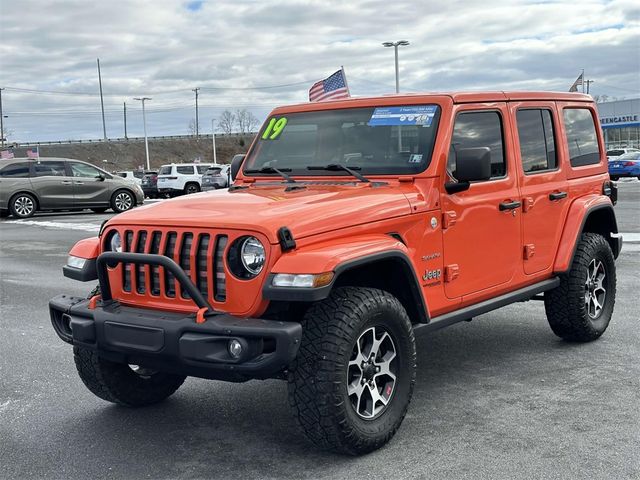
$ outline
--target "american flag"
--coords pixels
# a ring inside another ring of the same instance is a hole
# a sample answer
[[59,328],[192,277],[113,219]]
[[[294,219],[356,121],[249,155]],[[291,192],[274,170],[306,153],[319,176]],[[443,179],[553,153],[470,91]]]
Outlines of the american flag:
[[14,158],[14,154],[12,150],[4,150],[0,152],[0,158],[3,159],[10,159]]
[[28,158],[39,158],[39,152],[37,147],[35,148],[27,149],[26,154]]
[[576,88],[580,85],[583,85],[583,82],[584,72],[582,72],[570,88],[569,91],[570,92],[577,92],[578,90],[578,88]]
[[325,79],[314,84],[309,91],[309,101],[312,102],[349,98],[350,96],[343,69],[341,69]]

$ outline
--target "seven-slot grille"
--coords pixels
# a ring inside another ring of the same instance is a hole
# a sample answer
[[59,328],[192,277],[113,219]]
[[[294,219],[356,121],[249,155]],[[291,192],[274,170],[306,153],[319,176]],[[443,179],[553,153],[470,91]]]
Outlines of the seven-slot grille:
[[[228,236],[223,234],[201,233],[178,233],[173,231],[141,230],[137,231],[125,230],[123,237],[123,252],[160,254],[173,259],[186,273],[204,296],[218,302],[226,302],[226,277],[223,263],[225,248],[228,242]],[[189,294],[182,290],[172,274],[157,266],[123,264],[123,291],[131,293],[135,282],[135,293],[156,296],[163,295],[170,298],[181,297],[185,299],[190,298]]]

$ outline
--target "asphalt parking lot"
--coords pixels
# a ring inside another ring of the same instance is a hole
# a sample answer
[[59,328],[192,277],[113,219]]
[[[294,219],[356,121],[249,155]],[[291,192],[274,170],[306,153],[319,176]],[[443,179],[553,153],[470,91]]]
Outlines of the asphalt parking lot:
[[92,235],[110,214],[42,214],[25,221],[4,220],[0,221],[0,478],[360,478],[383,479],[410,478],[589,478],[640,478],[640,327],[638,320],[640,278],[640,182],[621,182],[617,210],[619,228],[632,243],[626,243],[618,260],[618,293],[612,325],[600,340],[589,344],[569,344],[555,337],[548,326],[541,302],[520,303],[421,338],[418,344],[418,378],[413,400],[402,427],[390,445],[366,457],[350,458],[317,451],[298,430],[288,408],[285,383],[273,380],[235,384],[189,379],[175,395],[161,405],[135,410],[114,406],[94,397],[82,384],[75,371],[70,346],[58,340],[49,323],[47,301],[58,293],[85,295],[92,287],[64,278],[61,272],[69,248],[79,239]]

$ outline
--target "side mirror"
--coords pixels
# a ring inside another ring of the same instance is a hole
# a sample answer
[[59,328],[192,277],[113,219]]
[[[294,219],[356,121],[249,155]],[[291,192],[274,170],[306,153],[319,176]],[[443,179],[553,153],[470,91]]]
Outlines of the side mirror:
[[106,177],[104,174],[101,173],[96,177],[98,181],[105,181]]
[[233,158],[231,162],[230,171],[231,181],[235,181],[236,178],[242,164],[244,160],[245,156],[244,154],[238,154],[233,157]]
[[461,149],[456,152],[456,165],[455,178],[459,181],[447,183],[445,187],[448,193],[454,193],[466,190],[470,187],[470,182],[488,180],[491,178],[491,156],[489,147],[477,147],[473,148],[467,148]]

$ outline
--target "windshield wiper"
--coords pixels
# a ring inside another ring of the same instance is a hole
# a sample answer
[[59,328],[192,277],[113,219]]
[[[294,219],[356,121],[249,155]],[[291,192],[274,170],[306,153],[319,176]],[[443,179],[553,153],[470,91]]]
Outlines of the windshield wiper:
[[361,174],[355,170],[360,170],[360,167],[355,166],[351,167],[348,167],[341,164],[329,164],[324,166],[307,166],[306,168],[309,170],[315,170],[338,171],[345,171],[347,172],[362,182],[368,183],[371,181],[365,177]]
[[290,172],[292,168],[285,168],[279,169],[269,166],[267,167],[263,167],[259,169],[249,169],[244,171],[247,173],[274,173],[278,174],[283,178],[284,178],[287,183],[299,183],[284,172]]

